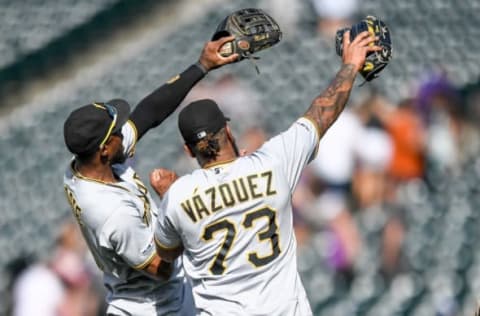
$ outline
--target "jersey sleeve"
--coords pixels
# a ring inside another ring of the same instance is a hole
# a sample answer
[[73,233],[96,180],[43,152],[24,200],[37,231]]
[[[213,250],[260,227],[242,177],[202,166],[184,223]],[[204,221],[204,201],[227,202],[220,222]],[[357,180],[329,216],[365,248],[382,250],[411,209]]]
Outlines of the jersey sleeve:
[[259,150],[262,154],[263,153],[279,162],[279,167],[285,174],[291,190],[294,189],[300,177],[301,173],[307,164],[314,159],[317,151],[320,137],[316,125],[307,118],[302,117],[297,120],[289,129],[267,141]]
[[181,238],[176,228],[176,223],[174,211],[171,205],[168,201],[169,201],[169,190],[165,195],[160,206],[154,231],[154,236],[155,242],[160,248],[167,249],[173,249],[178,247],[182,245]]
[[122,144],[124,148],[124,154],[129,158],[133,156],[135,152],[135,148],[138,136],[137,130],[135,125],[132,121],[128,121],[123,125],[122,130],[123,139]]
[[135,269],[141,270],[148,266],[153,259],[156,253],[153,237],[153,231],[151,227],[146,224],[136,208],[132,207],[123,207],[114,211],[114,215],[109,217],[102,228],[102,232],[108,240],[114,251],[119,256],[128,264]]

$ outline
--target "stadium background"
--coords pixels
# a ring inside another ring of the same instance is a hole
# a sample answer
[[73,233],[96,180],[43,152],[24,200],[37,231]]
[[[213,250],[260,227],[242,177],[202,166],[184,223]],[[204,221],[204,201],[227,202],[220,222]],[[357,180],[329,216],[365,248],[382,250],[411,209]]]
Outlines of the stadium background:
[[[232,93],[229,99],[247,100],[241,110],[248,109],[251,100],[254,116],[239,110],[241,117],[232,116],[234,129],[241,135],[250,125],[261,124],[267,134],[272,135],[285,128],[306,109],[313,98],[329,83],[339,65],[332,39],[318,32],[318,13],[311,1],[263,0],[216,1],[38,0],[14,1],[1,0],[0,5],[1,26],[0,45],[0,148],[0,182],[0,315],[8,315],[12,302],[13,275],[20,273],[27,263],[42,264],[54,261],[61,227],[72,217],[63,193],[62,174],[71,156],[64,148],[62,128],[64,119],[73,108],[92,101],[120,97],[135,105],[145,95],[196,60],[203,44],[211,35],[220,19],[233,10],[245,7],[262,7],[277,19],[285,34],[283,41],[273,48],[259,54],[260,76],[248,61],[228,66],[209,74],[200,88],[192,96],[206,94],[215,99],[220,91],[215,85],[222,80],[240,82],[245,95]],[[390,211],[352,211],[351,215],[361,237],[362,247],[346,271],[328,264],[330,236],[325,228],[309,227],[309,220],[296,220],[306,235],[299,250],[299,268],[316,315],[472,315],[480,292],[480,253],[476,249],[480,236],[479,207],[480,161],[477,157],[480,81],[480,3],[476,0],[398,1],[376,0],[359,0],[352,16],[354,20],[369,14],[381,17],[391,28],[395,56],[378,80],[352,91],[352,103],[361,103],[375,93],[386,104],[396,104],[406,98],[425,97],[422,92],[434,90],[453,94],[455,121],[473,128],[473,135],[463,147],[471,150],[460,159],[444,164],[427,155],[424,177],[404,182],[399,190],[403,232],[397,268],[386,274],[381,264],[383,233]],[[133,162],[143,179],[148,179],[148,172],[156,166],[174,167],[180,174],[192,166],[184,160],[174,114],[165,124],[145,137],[137,148],[138,159]],[[458,156],[457,147],[451,147],[451,157]]]

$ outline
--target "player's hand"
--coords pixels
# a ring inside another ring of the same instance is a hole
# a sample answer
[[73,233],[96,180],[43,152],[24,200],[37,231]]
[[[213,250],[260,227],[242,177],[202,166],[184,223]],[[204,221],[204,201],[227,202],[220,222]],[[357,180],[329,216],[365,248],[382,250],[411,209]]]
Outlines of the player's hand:
[[235,39],[234,35],[227,37],[223,37],[215,41],[210,41],[206,43],[202,51],[199,61],[202,65],[207,71],[217,68],[223,65],[231,63],[237,60],[239,56],[236,54],[226,57],[221,56],[219,52],[221,47],[226,43]]
[[170,170],[162,168],[158,168],[153,170],[150,174],[150,183],[153,188],[160,197],[163,198],[163,196],[169,188],[173,182],[174,182],[178,179],[178,175],[174,172]]
[[354,65],[356,70],[358,71],[362,69],[365,63],[366,56],[370,52],[379,51],[383,49],[379,46],[373,45],[373,42],[377,39],[371,35],[367,30],[357,35],[353,41],[350,41],[350,31],[346,31],[343,36],[343,53],[342,58],[344,64],[350,64]]

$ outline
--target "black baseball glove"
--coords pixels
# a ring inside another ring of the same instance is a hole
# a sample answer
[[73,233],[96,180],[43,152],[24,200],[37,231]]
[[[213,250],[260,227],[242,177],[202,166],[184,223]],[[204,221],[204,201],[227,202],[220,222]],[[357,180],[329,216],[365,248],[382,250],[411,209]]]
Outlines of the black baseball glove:
[[344,32],[350,30],[350,40],[353,41],[358,34],[364,31],[368,31],[373,35],[380,38],[372,44],[382,47],[382,51],[371,52],[367,55],[365,64],[360,71],[360,73],[366,81],[370,81],[378,77],[378,73],[382,71],[389,63],[392,57],[392,44],[390,36],[390,31],[384,22],[373,16],[368,16],[357,24],[354,25],[350,28],[339,29],[336,34],[336,51],[339,56],[342,56],[343,50],[343,36]]
[[236,53],[240,54],[237,62],[246,58],[251,59],[253,58],[258,59],[257,57],[252,56],[254,53],[272,46],[279,42],[283,36],[279,26],[274,19],[262,10],[254,8],[246,8],[234,12],[227,16],[218,26],[211,40],[217,40],[222,37],[230,36],[231,35],[235,36],[235,40],[224,44],[220,50],[220,54],[225,57]]

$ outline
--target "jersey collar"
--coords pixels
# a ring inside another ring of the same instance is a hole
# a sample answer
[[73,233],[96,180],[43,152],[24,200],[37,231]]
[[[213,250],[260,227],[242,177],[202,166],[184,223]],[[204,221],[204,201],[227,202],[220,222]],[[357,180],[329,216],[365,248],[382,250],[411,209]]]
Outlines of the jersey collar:
[[128,191],[128,189],[123,187],[123,186],[115,184],[116,183],[108,182],[104,181],[88,177],[81,174],[75,167],[75,160],[72,160],[70,167],[72,174],[79,179],[91,182],[95,182],[100,184],[112,186],[114,187],[123,189]]
[[205,169],[211,169],[211,168],[223,166],[231,163],[237,159],[238,158],[234,158],[232,159],[221,161],[217,161],[210,163],[205,164],[202,168]]

